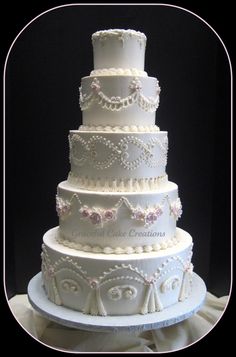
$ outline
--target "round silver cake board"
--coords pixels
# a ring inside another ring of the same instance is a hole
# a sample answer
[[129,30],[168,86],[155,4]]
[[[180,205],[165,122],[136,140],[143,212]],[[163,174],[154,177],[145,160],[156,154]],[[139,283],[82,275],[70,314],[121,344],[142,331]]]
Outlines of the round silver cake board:
[[87,315],[77,311],[61,306],[59,306],[49,301],[45,293],[42,283],[42,276],[40,272],[30,280],[28,287],[28,299],[34,309],[50,320],[62,325],[77,329],[102,332],[111,332],[125,330],[133,331],[137,330],[139,331],[156,329],[172,325],[188,318],[198,311],[203,303],[206,295],[206,286],[202,279],[194,272],[193,277],[192,292],[190,297],[184,301],[173,305],[159,312],[151,313],[144,315],[139,314],[126,316],[95,316]]

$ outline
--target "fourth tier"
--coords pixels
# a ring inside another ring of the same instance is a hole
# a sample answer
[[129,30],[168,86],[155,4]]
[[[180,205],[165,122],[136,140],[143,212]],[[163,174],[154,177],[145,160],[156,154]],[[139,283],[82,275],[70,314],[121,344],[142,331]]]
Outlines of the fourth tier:
[[59,243],[72,248],[93,253],[120,254],[138,253],[162,250],[172,246],[178,243],[178,239],[176,235],[176,222],[182,213],[182,208],[180,200],[178,196],[178,188],[176,184],[169,181],[165,188],[155,192],[135,193],[125,193],[96,192],[76,189],[66,181],[59,184],[58,187],[56,200],[60,226],[57,239]]
[[72,185],[79,188],[96,191],[121,192],[129,192],[154,191],[167,184],[167,178],[166,171],[168,144],[167,132],[137,133],[120,133],[71,131],[69,137],[71,170],[68,177],[68,182]]

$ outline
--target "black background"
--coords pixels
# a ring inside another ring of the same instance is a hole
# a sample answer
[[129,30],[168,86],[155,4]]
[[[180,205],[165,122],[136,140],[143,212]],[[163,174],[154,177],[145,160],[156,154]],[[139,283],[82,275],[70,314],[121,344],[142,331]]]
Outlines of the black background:
[[[160,106],[157,111],[157,123],[163,130],[168,130],[169,150],[167,171],[170,180],[178,184],[184,212],[178,225],[190,233],[194,240],[194,253],[193,260],[195,271],[203,277],[209,291],[219,296],[228,294],[230,281],[230,74],[228,60],[223,47],[216,35],[199,19],[183,10],[167,6],[77,6],[73,5],[52,11],[38,18],[20,35],[11,52],[8,62],[6,77],[6,284],[9,296],[19,293],[25,293],[29,279],[40,270],[40,255],[43,233],[59,223],[55,211],[55,196],[57,184],[66,178],[69,170],[67,134],[69,130],[78,128],[81,118],[78,100],[78,89],[81,77],[88,75],[93,67],[91,34],[98,30],[112,28],[132,28],[143,32],[148,36],[145,69],[149,75],[158,78],[162,89]],[[51,7],[47,6],[34,14],[18,27],[18,31],[37,14]]]

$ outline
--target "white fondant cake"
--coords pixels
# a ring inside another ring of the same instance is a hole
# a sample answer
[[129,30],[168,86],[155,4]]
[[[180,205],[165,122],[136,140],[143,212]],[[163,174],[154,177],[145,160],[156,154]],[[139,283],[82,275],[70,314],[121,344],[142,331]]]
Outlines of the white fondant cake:
[[80,104],[83,116],[83,123],[78,130],[71,130],[69,136],[71,169],[67,181],[59,183],[56,198],[56,207],[59,218],[59,226],[48,231],[43,237],[42,268],[44,285],[47,296],[54,303],[89,314],[100,315],[121,315],[144,314],[159,311],[175,304],[179,304],[191,294],[192,256],[192,238],[188,233],[175,226],[182,213],[182,208],[177,185],[168,181],[166,170],[168,145],[167,132],[159,130],[155,123],[155,113],[159,103],[160,88],[157,79],[148,77],[144,69],[144,60],[146,41],[146,35],[133,30],[116,30],[97,31],[92,36],[94,55],[94,68],[88,77],[83,77],[80,89]]

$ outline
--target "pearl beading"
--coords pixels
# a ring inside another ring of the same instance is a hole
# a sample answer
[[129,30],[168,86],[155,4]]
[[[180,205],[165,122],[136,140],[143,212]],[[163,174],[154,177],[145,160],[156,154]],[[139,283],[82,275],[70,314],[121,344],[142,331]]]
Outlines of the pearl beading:
[[[73,163],[78,166],[83,166],[86,162],[92,163],[94,168],[98,170],[102,170],[110,168],[115,162],[120,164],[124,169],[132,171],[138,168],[143,163],[149,167],[154,168],[160,166],[166,166],[167,162],[168,141],[167,134],[164,138],[163,142],[156,137],[153,137],[146,143],[135,135],[129,135],[124,137],[116,144],[106,137],[99,135],[94,135],[90,137],[88,141],[87,141],[77,134],[73,134],[72,136],[69,136],[70,156],[70,163]],[[103,161],[96,159],[100,150],[95,149],[97,144],[102,144],[109,149],[107,152],[107,158],[103,159]],[[137,158],[129,162],[129,145],[135,145],[141,152]],[[156,159],[153,152],[156,146],[159,148],[160,152],[159,157]],[[77,143],[81,144],[78,147]]]
[[117,255],[122,254],[139,254],[144,253],[157,252],[161,250],[165,250],[172,247],[177,245],[180,241],[177,237],[172,237],[174,238],[158,243],[153,244],[151,245],[137,246],[131,247],[133,246],[121,247],[117,247],[113,248],[108,246],[106,247],[100,247],[99,245],[93,246],[86,244],[82,244],[70,241],[66,239],[62,236],[58,236],[56,239],[58,243],[70,248],[73,249],[81,251],[94,253],[97,254],[113,254]]
[[139,132],[144,133],[159,132],[160,128],[156,125],[145,126],[137,125],[122,126],[96,125],[80,125],[79,127],[79,131],[83,131],[81,132],[88,131],[115,132],[115,133],[130,132],[134,133]]

